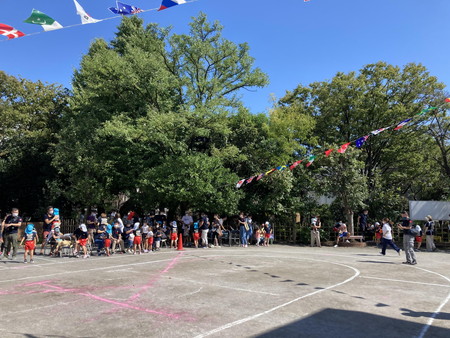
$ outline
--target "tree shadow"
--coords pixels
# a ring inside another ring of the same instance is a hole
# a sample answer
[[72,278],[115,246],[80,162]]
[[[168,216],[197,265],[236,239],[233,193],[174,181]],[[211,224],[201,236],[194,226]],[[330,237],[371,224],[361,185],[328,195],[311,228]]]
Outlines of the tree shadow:
[[[409,337],[418,336],[420,332],[423,328],[423,324],[405,320],[388,317],[357,311],[351,311],[335,309],[325,309],[306,317],[279,327],[256,336],[264,338],[281,337],[336,337],[340,338],[355,337],[376,338],[383,337]],[[426,335],[427,337],[440,338],[446,338],[450,337],[450,329],[435,326],[431,326]]]
[[[401,314],[408,317],[420,318],[418,317],[433,318],[431,317],[435,314],[431,312],[418,312],[404,308],[399,309],[402,311],[405,311]],[[445,313],[441,312],[437,314],[435,318],[437,319],[444,320],[450,320],[450,313]]]

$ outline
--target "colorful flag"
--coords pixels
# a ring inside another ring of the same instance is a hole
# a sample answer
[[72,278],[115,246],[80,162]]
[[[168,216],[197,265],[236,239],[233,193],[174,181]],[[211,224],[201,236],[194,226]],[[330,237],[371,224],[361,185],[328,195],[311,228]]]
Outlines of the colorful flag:
[[446,97],[445,102],[450,103],[450,98],[447,98]]
[[63,26],[53,19],[44,13],[37,10],[33,9],[31,14],[29,18],[28,18],[23,22],[27,23],[41,25],[44,30],[45,31],[49,31],[63,28]]
[[162,0],[162,2],[160,8],[157,10],[160,11],[174,6],[179,5],[186,3],[186,1],[184,0]]
[[236,185],[236,187],[237,189],[241,187],[245,181],[245,179],[243,179],[239,181]]
[[314,161],[316,157],[315,155],[311,155],[308,160],[308,164],[307,162],[306,167],[309,167]]
[[371,134],[376,135],[377,135],[382,132],[390,128],[388,127],[386,128],[381,128],[377,130],[371,132]]
[[326,151],[325,150],[325,155],[326,157],[330,156],[330,155],[334,149],[330,149]]
[[126,15],[131,15],[136,14],[142,12],[142,10],[141,9],[137,7],[132,5],[128,5],[117,1],[116,4],[117,8],[114,7],[110,7],[109,10],[115,14]]
[[4,35],[5,36],[9,38],[7,39],[12,39],[25,36],[25,35],[23,32],[19,31],[8,25],[0,23],[0,35]]
[[282,165],[284,166],[280,166],[276,167],[276,170],[281,171],[285,170],[287,167],[287,165]]
[[101,21],[91,17],[76,0],[73,0],[76,7],[77,14],[80,15],[82,23],[83,24],[95,23]]
[[342,154],[346,152],[347,149],[351,143],[352,142],[348,142],[348,143],[342,145],[337,151],[337,152]]
[[412,118],[408,118],[410,119],[407,119],[399,123],[396,128],[394,128],[395,131],[400,129],[405,125],[412,120]]
[[355,143],[357,148],[361,148],[362,146],[369,137],[369,135],[367,135],[362,137],[358,139],[357,139]]
[[276,169],[272,169],[268,171],[264,174],[267,175],[268,175],[274,172]]
[[253,176],[251,177],[246,180],[246,184],[247,184],[251,183],[256,176]]
[[258,175],[256,179],[256,181],[258,181],[266,174],[262,173]]
[[290,169],[291,170],[292,170],[300,164],[303,160],[300,160],[295,162],[289,167]]

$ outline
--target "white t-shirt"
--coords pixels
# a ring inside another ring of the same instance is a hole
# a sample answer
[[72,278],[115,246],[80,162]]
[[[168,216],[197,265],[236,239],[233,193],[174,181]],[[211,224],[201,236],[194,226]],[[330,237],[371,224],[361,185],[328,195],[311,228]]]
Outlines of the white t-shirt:
[[149,229],[148,225],[144,225],[142,228],[142,233],[147,234],[149,230]]
[[389,240],[392,240],[392,234],[390,225],[388,223],[384,223],[383,226],[382,230],[383,232],[383,237]]

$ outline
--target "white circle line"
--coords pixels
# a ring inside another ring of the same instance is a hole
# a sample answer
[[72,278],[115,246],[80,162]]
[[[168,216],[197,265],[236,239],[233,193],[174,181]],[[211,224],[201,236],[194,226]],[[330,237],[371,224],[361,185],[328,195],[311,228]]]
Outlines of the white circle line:
[[[341,266],[346,267],[353,270],[356,273],[351,277],[342,282],[333,285],[296,298],[292,300],[262,312],[239,320],[229,323],[207,332],[195,336],[195,338],[200,338],[208,336],[219,332],[224,330],[241,324],[252,320],[277,310],[281,308],[303,299],[314,295],[342,285],[347,283],[353,280],[360,275],[360,271],[359,270],[351,266],[345,264],[313,259],[304,259],[307,260],[328,263]],[[255,255],[245,255],[241,256],[251,257]],[[265,256],[265,258],[269,258],[271,256]],[[297,258],[298,261],[302,259]],[[278,257],[271,257],[274,258],[280,258]]]

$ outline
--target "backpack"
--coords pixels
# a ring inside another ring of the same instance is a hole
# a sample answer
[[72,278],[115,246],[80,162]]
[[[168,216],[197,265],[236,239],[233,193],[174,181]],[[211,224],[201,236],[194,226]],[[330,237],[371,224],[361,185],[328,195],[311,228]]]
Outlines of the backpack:
[[416,226],[412,226],[410,230],[411,235],[415,236],[419,236],[421,231],[421,227],[418,225],[414,225]]

